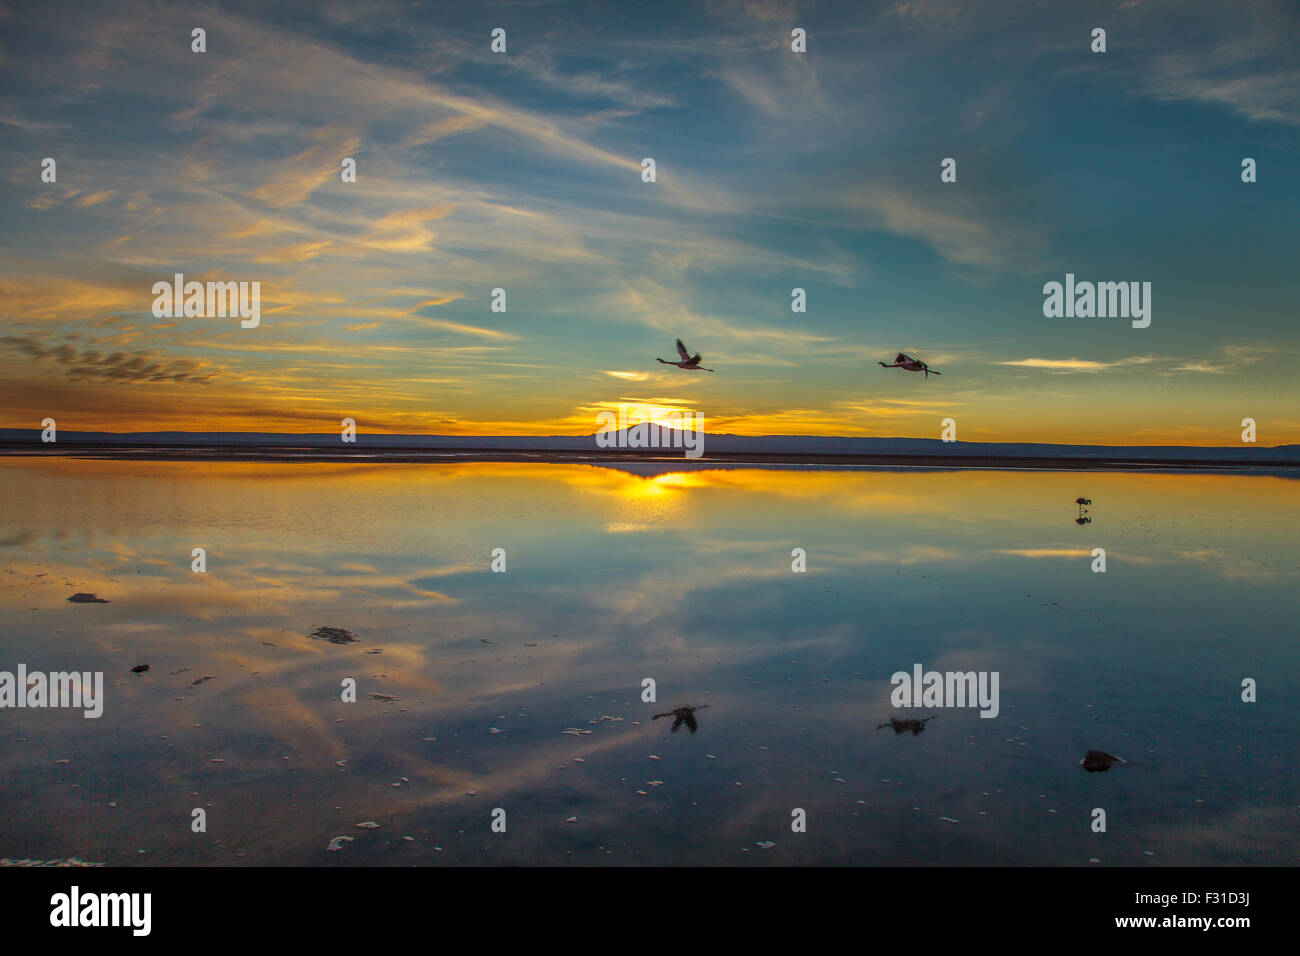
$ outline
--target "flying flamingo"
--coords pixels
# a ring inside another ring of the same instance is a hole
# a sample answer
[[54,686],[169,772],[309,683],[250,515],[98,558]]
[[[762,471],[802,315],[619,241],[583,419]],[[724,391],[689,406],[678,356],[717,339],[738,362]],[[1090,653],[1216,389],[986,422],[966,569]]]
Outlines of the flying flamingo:
[[702,368],[699,364],[701,360],[701,355],[699,354],[692,356],[679,338],[676,342],[677,351],[681,357],[681,361],[673,362],[667,361],[660,358],[656,360],[663,364],[673,365],[686,370],[699,370],[713,372],[713,369]]
[[879,366],[887,368],[896,367],[911,371],[924,371],[927,379],[930,373],[938,375],[942,373],[929,369],[926,363],[900,352],[896,357],[892,364],[887,364],[882,362],[878,362]]

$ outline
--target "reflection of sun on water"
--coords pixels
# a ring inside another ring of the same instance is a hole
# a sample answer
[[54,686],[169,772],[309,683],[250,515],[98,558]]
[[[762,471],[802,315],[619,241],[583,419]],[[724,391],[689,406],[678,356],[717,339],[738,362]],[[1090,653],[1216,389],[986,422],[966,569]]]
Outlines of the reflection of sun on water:
[[630,476],[618,486],[616,499],[618,520],[607,526],[606,531],[623,532],[635,530],[654,530],[680,524],[687,501],[685,492],[693,488],[706,486],[707,482],[690,473],[668,473],[648,477]]
[[708,478],[707,474],[698,472],[678,472],[676,473],[668,473],[656,476],[652,480],[657,486],[666,489],[684,490],[698,488],[710,487],[711,483]]

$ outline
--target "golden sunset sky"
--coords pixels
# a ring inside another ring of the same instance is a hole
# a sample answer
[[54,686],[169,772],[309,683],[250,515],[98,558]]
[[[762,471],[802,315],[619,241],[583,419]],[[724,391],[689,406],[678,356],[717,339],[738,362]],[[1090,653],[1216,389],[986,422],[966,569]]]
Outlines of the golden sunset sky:
[[[363,433],[592,434],[599,411],[627,403],[699,412],[711,433],[938,437],[942,418],[954,417],[961,441],[1239,445],[1242,418],[1255,418],[1262,446],[1300,442],[1297,321],[1300,202],[1300,14],[1292,4],[924,2],[808,4],[771,0],[654,5],[333,3],[0,6],[0,138],[5,182],[0,270],[0,427],[33,428],[52,416],[61,430],[333,432],[349,416]],[[188,280],[259,281],[261,324],[247,330],[232,318],[154,318],[152,285],[178,273]],[[1042,286],[1072,273],[1081,281],[1151,281],[1151,327],[1115,318],[1045,318]],[[901,350],[925,359],[939,378],[878,367]],[[715,374],[667,368],[679,336]],[[957,182],[940,182],[943,158],[957,159]],[[807,53],[790,51],[793,28],[807,30]],[[1093,28],[1107,29],[1107,52],[1091,52]],[[1256,160],[1258,182],[1242,183],[1242,158]],[[343,158],[356,159],[357,182],[340,181]],[[493,288],[507,290],[507,312],[490,310]],[[791,312],[793,288],[806,289],[807,312]],[[495,27],[507,31],[506,53],[488,48]],[[43,158],[57,160],[57,182],[41,181]],[[642,182],[642,158],[655,158],[657,182]],[[191,51],[193,27],[206,30],[206,53]]]

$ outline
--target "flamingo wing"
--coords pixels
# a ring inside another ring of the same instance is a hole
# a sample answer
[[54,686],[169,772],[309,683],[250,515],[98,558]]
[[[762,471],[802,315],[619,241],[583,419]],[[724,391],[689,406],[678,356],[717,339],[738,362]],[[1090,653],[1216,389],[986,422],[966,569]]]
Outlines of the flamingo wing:
[[680,356],[683,361],[690,361],[690,356],[689,352],[680,339],[676,339],[676,344],[677,350]]

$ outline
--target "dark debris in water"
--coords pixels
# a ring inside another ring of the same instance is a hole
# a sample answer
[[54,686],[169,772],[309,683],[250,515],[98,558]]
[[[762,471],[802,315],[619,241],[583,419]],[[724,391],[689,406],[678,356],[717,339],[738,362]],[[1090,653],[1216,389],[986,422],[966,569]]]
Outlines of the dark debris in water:
[[326,640],[334,644],[346,644],[360,641],[355,635],[345,629],[328,626],[321,626],[308,636],[314,639]]
[[41,860],[8,858],[0,859],[0,867],[59,867],[86,868],[103,867],[107,864],[83,861],[74,856],[64,859]]
[[69,603],[110,603],[108,600],[99,598],[95,593],[79,592],[74,594],[67,599]]
[[935,715],[922,719],[906,719],[892,718],[886,723],[879,724],[876,729],[891,727],[897,735],[909,731],[914,735],[917,735],[924,731],[926,722],[935,719],[939,715]]
[[675,719],[670,731],[676,733],[684,722],[693,735],[697,730],[697,723],[694,712],[700,709],[705,709],[710,705],[691,706],[687,705],[678,707],[668,712],[653,715],[652,720],[656,720],[662,717],[673,716]]

